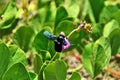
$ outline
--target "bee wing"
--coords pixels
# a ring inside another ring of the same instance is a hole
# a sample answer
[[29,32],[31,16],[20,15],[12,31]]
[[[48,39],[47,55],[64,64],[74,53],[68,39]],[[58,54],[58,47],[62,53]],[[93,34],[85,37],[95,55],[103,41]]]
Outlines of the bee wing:
[[[62,44],[64,45],[68,45],[67,44],[65,40],[64,39]],[[75,45],[73,42],[69,41],[70,43],[70,45]]]
[[67,45],[66,40],[65,42],[65,38],[62,43],[63,45]]
[[44,31],[43,34],[44,36],[51,40],[55,40],[57,37],[56,36],[51,34],[50,32],[46,31]]

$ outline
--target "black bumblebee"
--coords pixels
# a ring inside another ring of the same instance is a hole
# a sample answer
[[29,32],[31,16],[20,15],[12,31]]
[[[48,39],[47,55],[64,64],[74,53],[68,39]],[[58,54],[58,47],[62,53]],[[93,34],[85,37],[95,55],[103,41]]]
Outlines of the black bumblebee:
[[59,36],[57,38],[56,36],[51,34],[51,33],[47,31],[43,31],[45,32],[43,33],[45,37],[47,37],[49,39],[54,41],[55,45],[55,49],[57,52],[61,52],[61,51],[66,49],[69,48],[70,44],[68,40],[66,38],[64,32],[61,32]]

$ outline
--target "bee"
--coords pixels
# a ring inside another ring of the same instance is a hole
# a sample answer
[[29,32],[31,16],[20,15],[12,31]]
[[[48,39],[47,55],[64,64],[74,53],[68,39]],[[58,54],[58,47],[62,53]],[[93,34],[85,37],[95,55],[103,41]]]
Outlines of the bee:
[[69,48],[70,47],[70,43],[66,36],[65,36],[64,32],[61,32],[59,36],[54,35],[47,31],[45,31],[44,30],[43,35],[50,40],[54,41],[54,45],[55,49],[57,52],[62,52],[60,51],[65,50]]

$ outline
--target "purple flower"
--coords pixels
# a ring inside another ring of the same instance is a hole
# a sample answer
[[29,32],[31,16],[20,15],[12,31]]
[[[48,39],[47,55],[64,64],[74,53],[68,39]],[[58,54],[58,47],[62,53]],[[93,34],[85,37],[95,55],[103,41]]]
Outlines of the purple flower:
[[79,28],[84,28],[85,27],[85,23],[83,23],[79,25]]
[[64,39],[66,43],[66,45],[63,44],[62,46],[62,50],[65,50],[69,48],[70,47],[70,43],[68,39],[65,37]]

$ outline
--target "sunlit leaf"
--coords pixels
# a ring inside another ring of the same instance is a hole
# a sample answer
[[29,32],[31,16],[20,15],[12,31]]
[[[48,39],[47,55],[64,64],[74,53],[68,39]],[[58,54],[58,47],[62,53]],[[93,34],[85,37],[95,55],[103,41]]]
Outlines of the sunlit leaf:
[[63,4],[65,0],[55,0],[56,5],[57,7],[62,4]]
[[110,37],[110,41],[111,45],[112,55],[114,55],[118,53],[120,53],[120,41],[119,43],[120,37],[120,28],[115,29],[114,32],[113,30],[109,36]]
[[65,80],[66,78],[67,69],[66,71],[67,68],[64,62],[59,60],[57,61],[56,61],[52,63],[48,64],[44,71],[45,79],[46,80]]
[[93,47],[93,56],[95,56],[94,60],[95,58],[93,65],[94,63],[94,77],[98,75],[99,73],[100,75],[100,73],[104,68],[107,64],[108,65],[109,62],[111,57],[111,50],[110,43],[109,39],[102,37],[98,39],[95,43]]
[[36,36],[34,40],[34,44],[37,50],[38,51],[45,50],[49,49],[48,48],[49,39],[46,38],[43,33],[44,33],[45,29],[46,30],[50,32],[51,32],[51,30],[48,26],[47,28],[40,31]]
[[69,80],[81,80],[80,74],[76,72],[73,72],[73,73]]
[[29,73],[31,80],[38,80],[37,77],[38,77],[37,74],[36,74],[33,72],[29,72]]
[[104,7],[100,14],[100,15],[99,19],[100,23],[106,23],[110,21],[112,19],[113,19],[114,14],[119,10],[117,6],[114,6],[111,5]]
[[66,35],[67,35],[74,29],[73,24],[71,21],[65,20],[63,21],[61,21],[57,27],[55,29],[56,35],[59,35],[61,33],[59,32],[64,32],[65,34]]
[[111,21],[105,25],[103,32],[103,36],[105,37],[109,37],[109,36],[113,30],[117,29],[118,27],[119,29],[119,23],[117,21],[113,20]]
[[61,6],[62,7],[58,7],[56,14],[55,21],[55,29],[59,23],[65,18],[69,15],[68,14],[65,8]]
[[113,16],[113,17],[117,22],[118,20],[119,26],[120,24],[120,17],[119,13],[120,15],[120,10],[119,10],[115,12]]
[[4,75],[2,80],[30,80],[30,77],[27,71],[26,70],[24,65],[20,63],[17,63],[15,64],[11,67],[10,67],[6,73]]
[[111,49],[110,45],[109,40],[103,37],[102,37],[95,42],[96,43],[91,43],[86,46],[83,52],[82,57],[83,57],[82,61],[85,68],[88,73],[93,77],[96,77],[99,73],[100,75],[100,73],[109,62],[109,61],[111,57]]
[[25,67],[27,64],[27,59],[25,54],[23,50],[22,50],[18,47],[14,45],[10,45],[12,46],[9,46],[9,49],[12,54],[12,57],[9,63],[8,67],[9,67],[19,62],[21,62]]
[[70,3],[66,4],[66,6],[65,6],[67,11],[69,15],[70,16],[76,18],[77,18],[80,10],[79,7],[80,9],[80,4],[79,3],[80,1],[71,0]]
[[90,18],[92,22],[98,22],[100,14],[100,13],[102,10],[104,6],[104,0],[93,0],[95,1],[92,0],[88,0],[88,9]]
[[43,65],[42,57],[38,54],[35,54],[34,63],[34,71],[38,74],[42,65]]
[[7,68],[9,62],[11,58],[11,54],[8,48],[5,44],[6,43],[3,43],[0,39],[0,80],[2,80],[2,77]]
[[43,72],[45,68],[48,64],[47,62],[44,62],[42,66],[41,67],[40,71],[38,75],[38,80],[44,80]]
[[20,27],[16,32],[13,37],[14,42],[19,46],[21,46],[19,47],[25,51],[28,51],[26,50],[30,49],[31,43],[34,33],[33,29],[31,27],[27,26],[23,27]]
[[101,37],[103,33],[103,29],[104,27],[100,24],[99,23],[97,24],[91,25],[93,26],[92,29],[92,37],[94,41]]
[[103,33],[103,36],[111,38],[110,39],[111,46],[112,52],[112,54],[115,54],[113,55],[117,54],[118,51],[120,47],[119,38],[120,40],[120,30],[119,23],[115,20],[110,21],[108,24],[105,25]]
[[3,14],[0,15],[1,17],[2,15],[2,19],[0,21],[0,27],[1,29],[5,29],[11,27],[12,23],[14,22],[16,18],[14,17],[16,17],[17,9],[15,4],[11,1],[10,1],[7,6],[8,7],[4,9],[6,9]]

